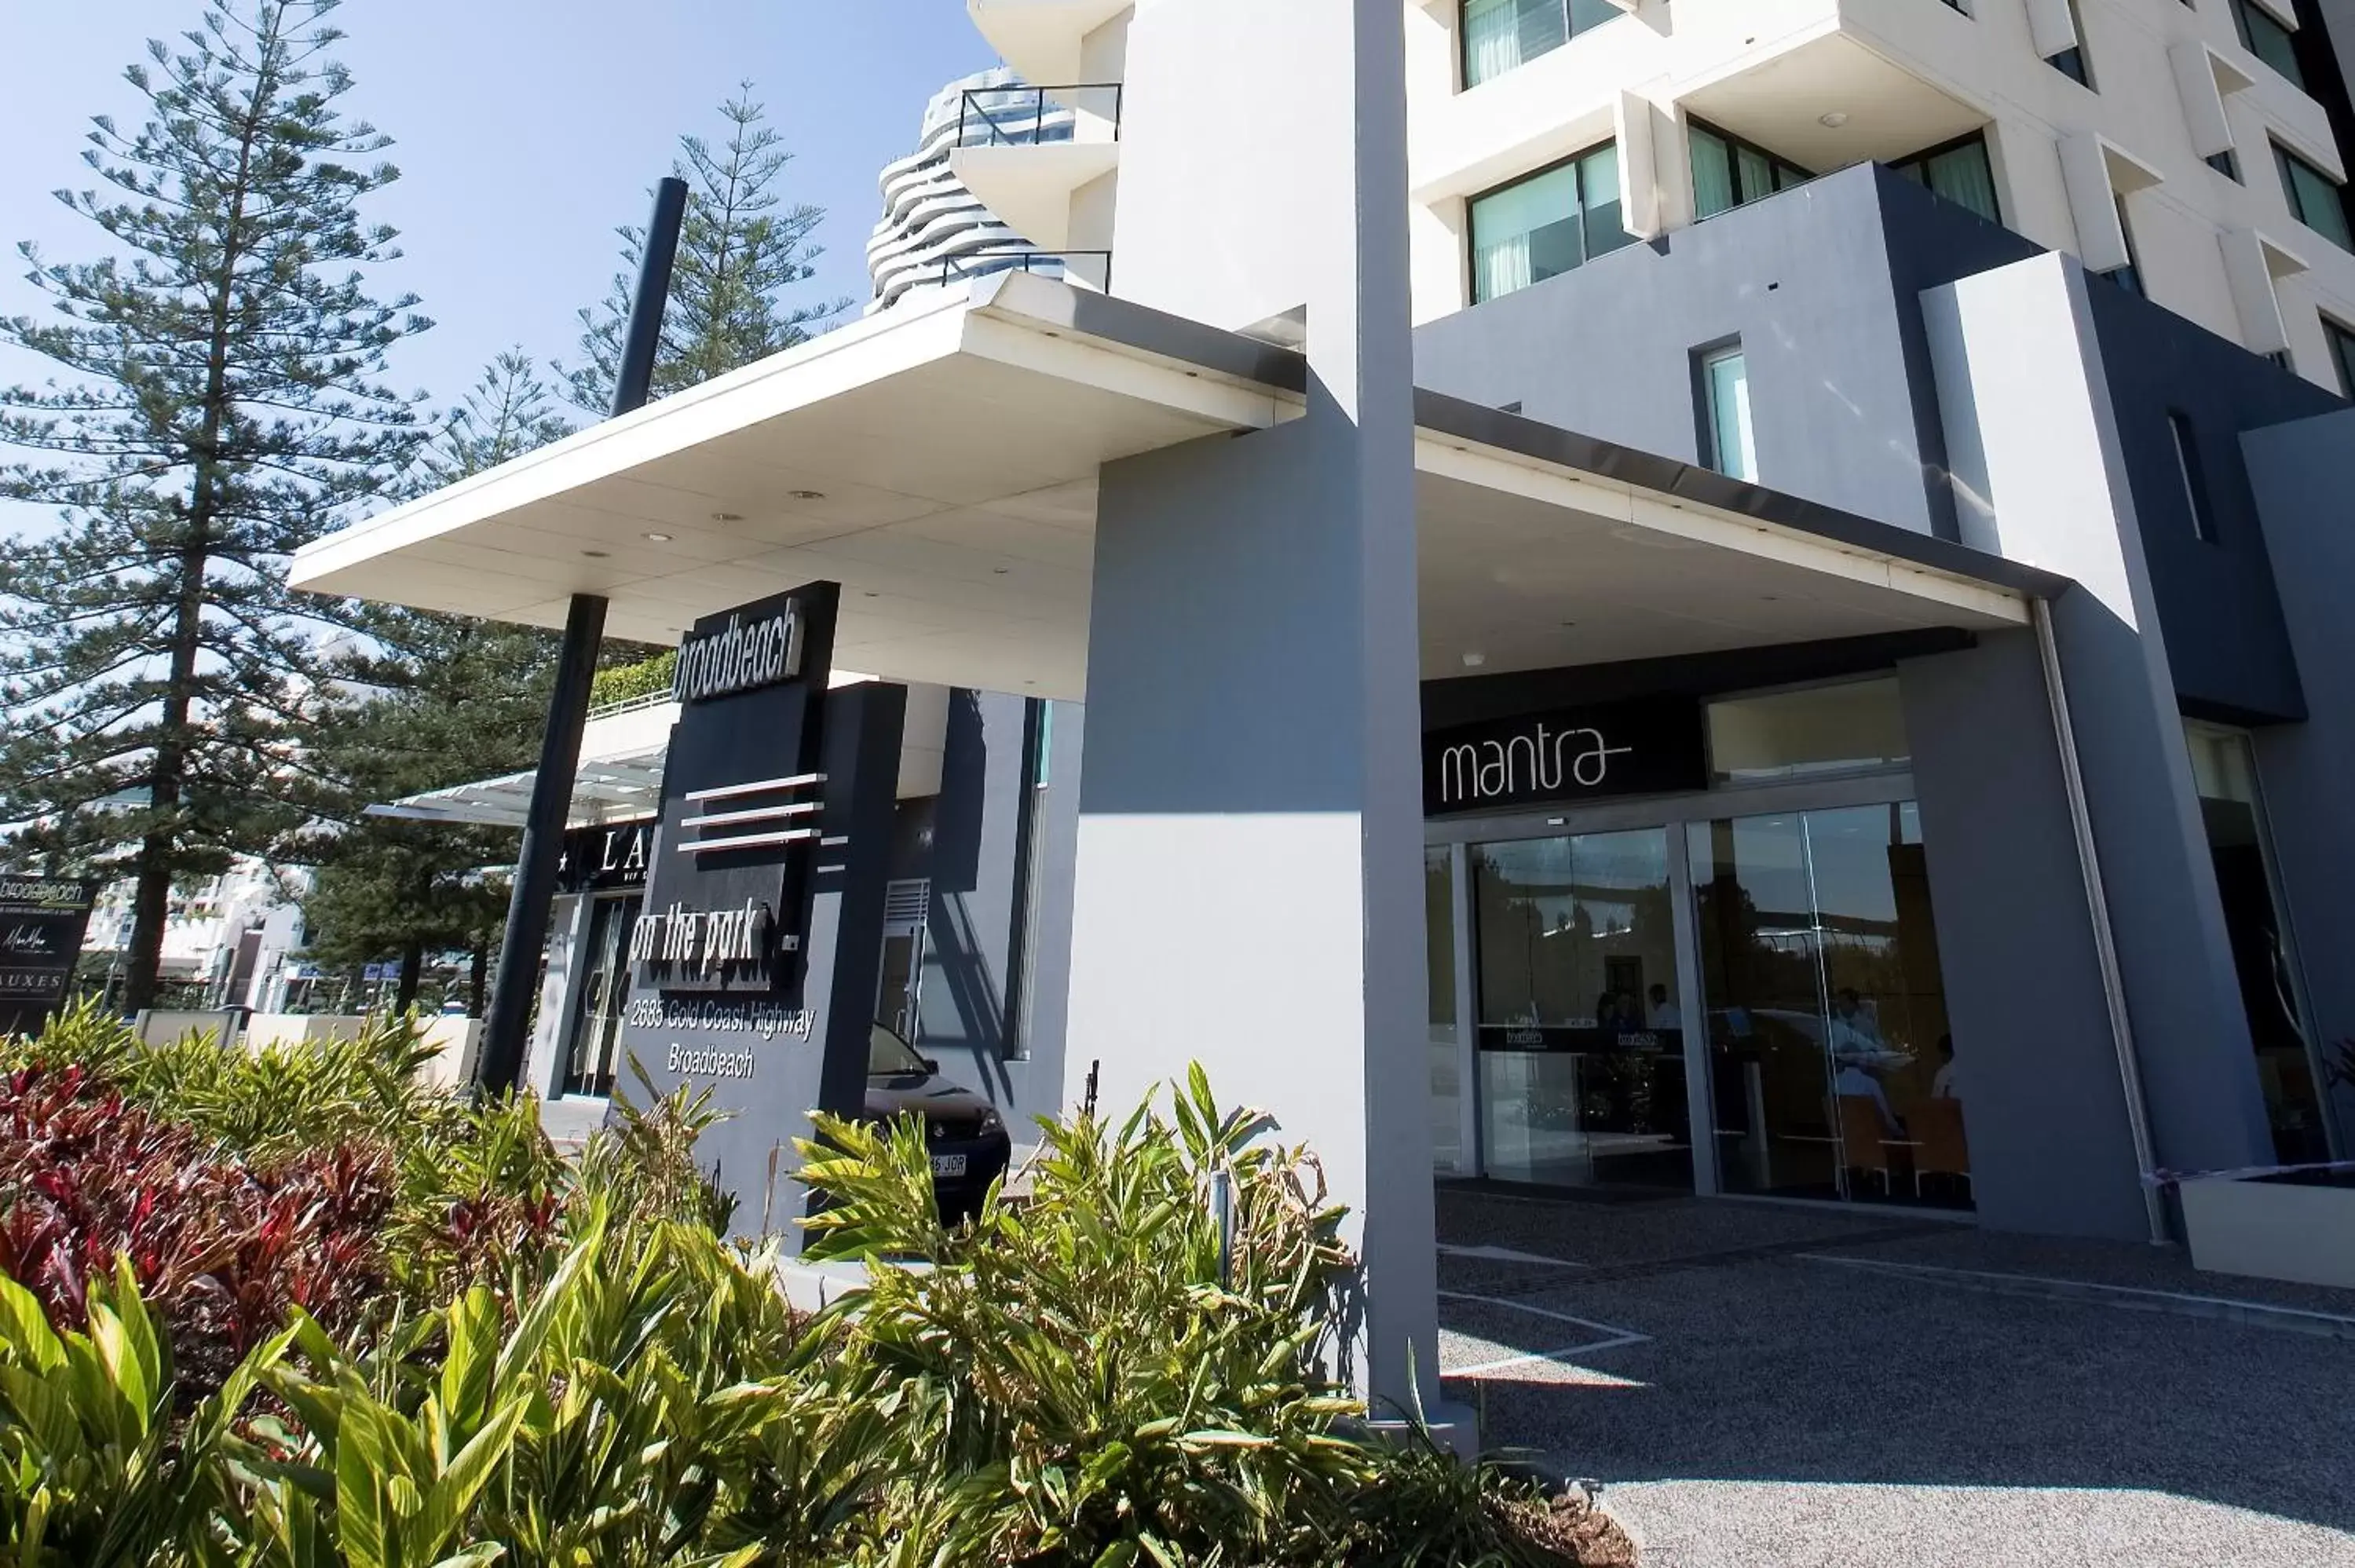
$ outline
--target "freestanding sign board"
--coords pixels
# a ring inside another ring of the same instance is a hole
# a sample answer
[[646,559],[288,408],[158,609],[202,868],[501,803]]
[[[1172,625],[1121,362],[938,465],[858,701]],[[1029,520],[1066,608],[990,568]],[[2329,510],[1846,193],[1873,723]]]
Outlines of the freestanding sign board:
[[838,585],[818,582],[698,621],[682,643],[675,689],[682,712],[672,734],[643,905],[630,947],[634,995],[625,1015],[622,1048],[665,1093],[681,1084],[709,1088],[730,1119],[707,1133],[698,1154],[736,1200],[739,1233],[793,1233],[790,1221],[804,1211],[791,1140],[805,1134],[811,1109],[855,1115],[863,1104],[905,695],[900,687],[864,684],[829,691]]
[[88,880],[0,874],[0,1034],[37,1032],[67,997],[98,886]]

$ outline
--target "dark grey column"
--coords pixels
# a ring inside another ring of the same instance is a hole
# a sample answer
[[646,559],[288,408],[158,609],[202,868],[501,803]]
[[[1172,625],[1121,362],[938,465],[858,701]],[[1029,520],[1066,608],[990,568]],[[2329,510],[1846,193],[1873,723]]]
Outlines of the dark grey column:
[[[2269,1157],[2271,1144],[2251,1040],[2193,783],[2176,690],[2088,299],[2086,273],[2073,258],[2049,253],[1923,293],[1963,539],[2074,580],[2051,604],[2054,637],[2158,1164],[2177,1173],[2238,1168]],[[2009,748],[2017,738],[2002,731],[1978,736],[1979,744]]]
[[[547,941],[550,909],[607,606],[602,596],[576,593],[570,602],[528,815],[519,855],[477,1070],[476,1083],[494,1093],[517,1088],[529,1043],[530,1009],[538,986],[538,959]],[[645,404],[687,195],[684,181],[667,176],[658,183],[616,380],[612,413],[616,418]]]
[[2035,635],[2026,630],[1986,635],[1973,649],[1906,661],[1900,667],[1942,970],[1979,1211],[1990,1228],[2145,1240],[2147,1231],[2135,1150]]
[[546,944],[560,854],[607,606],[603,597],[575,594],[570,607],[527,820],[518,856],[500,955],[486,1014],[484,1045],[477,1060],[476,1083],[494,1093],[517,1088],[529,1041],[531,1008],[538,985],[538,957]]

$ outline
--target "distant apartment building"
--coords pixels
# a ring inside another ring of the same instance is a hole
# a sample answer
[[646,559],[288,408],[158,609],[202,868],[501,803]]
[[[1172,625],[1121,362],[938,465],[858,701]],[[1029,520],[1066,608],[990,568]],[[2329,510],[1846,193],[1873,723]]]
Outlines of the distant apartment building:
[[[867,254],[872,287],[868,314],[887,309],[910,294],[953,286],[995,272],[1021,270],[1103,287],[1108,258],[1102,251],[1075,253],[1060,186],[1068,163],[1109,169],[1106,112],[1116,118],[1117,87],[1051,93],[1028,87],[1011,69],[997,68],[949,83],[927,106],[916,151],[885,167],[879,178],[884,210],[869,239]],[[1043,182],[1032,175],[1007,182],[1004,208],[994,210],[967,187],[962,172],[978,159],[994,173],[993,154],[1014,148],[1048,148],[1055,167]],[[1028,199],[1040,188],[1050,193],[1045,200]]]

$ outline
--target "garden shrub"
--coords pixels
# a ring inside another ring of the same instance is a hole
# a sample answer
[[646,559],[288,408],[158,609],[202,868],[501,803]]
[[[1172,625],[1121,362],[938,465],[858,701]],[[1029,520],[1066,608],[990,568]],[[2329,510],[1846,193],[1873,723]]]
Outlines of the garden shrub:
[[[808,1251],[867,1264],[868,1284],[813,1319],[797,1319],[776,1288],[780,1253],[723,1239],[729,1207],[695,1162],[696,1138],[716,1120],[707,1093],[629,1104],[567,1165],[547,1145],[529,1101],[457,1102],[400,1077],[402,1031],[258,1063],[143,1051],[77,1014],[38,1041],[0,1044],[0,1566],[657,1568],[1139,1564],[1341,1568],[1563,1564],[1583,1520],[1550,1510],[1534,1488],[1419,1445],[1375,1439],[1336,1365],[1353,1264],[1313,1157],[1275,1144],[1262,1115],[1219,1109],[1199,1071],[1171,1100],[1121,1121],[1049,1125],[1023,1200],[993,1191],[970,1224],[940,1224],[921,1132],[819,1119],[804,1176],[822,1197]],[[1212,1218],[1213,1185],[1231,1196],[1231,1227]]]

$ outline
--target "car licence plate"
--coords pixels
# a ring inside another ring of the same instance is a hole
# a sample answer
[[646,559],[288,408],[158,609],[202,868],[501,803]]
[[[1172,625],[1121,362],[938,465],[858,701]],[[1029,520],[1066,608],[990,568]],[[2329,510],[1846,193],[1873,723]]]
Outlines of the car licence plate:
[[966,1154],[937,1155],[932,1157],[932,1173],[936,1178],[964,1178],[967,1173],[969,1157]]

